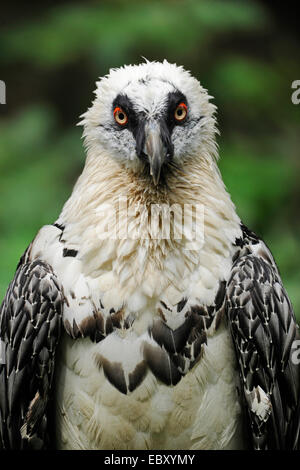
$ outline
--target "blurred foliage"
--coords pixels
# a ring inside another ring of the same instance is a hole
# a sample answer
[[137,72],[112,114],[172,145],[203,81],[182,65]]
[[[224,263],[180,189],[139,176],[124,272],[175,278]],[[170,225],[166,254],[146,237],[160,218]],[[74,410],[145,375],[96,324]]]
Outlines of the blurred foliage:
[[221,135],[219,139],[221,172],[243,221],[266,240],[278,263],[284,283],[300,319],[300,251],[299,182],[300,172],[299,149],[300,106],[291,104],[291,82],[300,78],[299,55],[300,43],[297,24],[292,11],[286,17],[280,8],[260,1],[206,0],[181,0],[147,1],[126,0],[73,2],[69,1],[24,2],[17,7],[8,3],[2,6],[0,37],[0,78],[7,83],[7,105],[0,105],[0,299],[13,275],[18,259],[41,225],[53,222],[57,217],[84,163],[80,129],[74,126],[91,101],[95,81],[112,67],[140,62],[144,56],[151,60],[167,60],[183,65],[193,73],[209,91],[217,105]]

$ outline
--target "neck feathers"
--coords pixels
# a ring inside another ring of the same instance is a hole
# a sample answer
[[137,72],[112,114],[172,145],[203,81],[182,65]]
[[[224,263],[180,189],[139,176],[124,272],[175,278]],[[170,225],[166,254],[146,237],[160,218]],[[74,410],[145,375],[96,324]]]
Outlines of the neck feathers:
[[59,219],[66,227],[64,234],[69,246],[79,250],[80,256],[84,263],[86,273],[95,277],[104,270],[114,270],[122,283],[129,282],[135,283],[147,273],[157,273],[169,266],[170,275],[166,282],[180,281],[184,271],[192,272],[201,263],[218,263],[229,256],[235,239],[240,233],[240,221],[236,214],[234,206],[223,184],[215,159],[202,157],[188,159],[183,166],[183,171],[173,169],[167,179],[167,186],[155,187],[146,172],[126,169],[103,153],[96,159],[89,155],[84,169],[74,188],[72,195],[65,205]]

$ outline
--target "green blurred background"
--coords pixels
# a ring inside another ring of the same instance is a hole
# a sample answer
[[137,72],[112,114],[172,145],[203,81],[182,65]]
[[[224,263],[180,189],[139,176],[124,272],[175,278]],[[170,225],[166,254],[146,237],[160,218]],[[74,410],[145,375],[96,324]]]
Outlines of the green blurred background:
[[41,2],[21,2],[17,5],[7,2],[1,6],[0,53],[0,79],[7,83],[7,104],[0,107],[0,302],[13,274],[19,258],[40,227],[56,219],[84,163],[80,128],[76,127],[79,117],[91,103],[96,80],[111,68],[127,63],[139,63],[144,56],[150,60],[167,60],[183,65],[193,73],[216,99],[221,135],[219,139],[222,174],[243,221],[266,240],[276,259],[285,285],[300,320],[300,187],[300,164],[299,153],[300,105],[293,105],[291,99],[293,81],[300,78],[300,46],[299,27],[296,13],[288,6],[282,11],[282,2],[215,0],[115,1],[47,1]]

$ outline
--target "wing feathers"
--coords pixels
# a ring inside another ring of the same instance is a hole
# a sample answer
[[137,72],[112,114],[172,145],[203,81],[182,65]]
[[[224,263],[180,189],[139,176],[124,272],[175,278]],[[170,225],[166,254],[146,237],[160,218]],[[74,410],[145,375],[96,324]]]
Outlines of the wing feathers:
[[54,354],[60,335],[63,292],[50,266],[38,260],[31,263],[25,255],[22,263],[19,263],[15,276],[8,289],[0,310],[0,334],[2,349],[0,369],[0,446],[7,449],[12,448],[42,447],[47,438],[46,419],[45,411],[47,406],[49,390],[51,385],[54,367]]
[[[299,410],[300,374],[299,365],[293,364],[291,358],[292,346],[297,334],[297,326],[291,304],[283,287],[277,270],[274,264],[270,264],[271,254],[267,257],[260,257],[247,251],[247,254],[236,259],[228,284],[226,308],[237,356],[245,401],[248,412],[248,421],[252,436],[254,448],[276,449],[293,449],[299,447]],[[266,403],[271,402],[270,412],[264,413],[258,406],[258,398],[263,398]],[[265,254],[267,250],[264,245],[261,251]]]

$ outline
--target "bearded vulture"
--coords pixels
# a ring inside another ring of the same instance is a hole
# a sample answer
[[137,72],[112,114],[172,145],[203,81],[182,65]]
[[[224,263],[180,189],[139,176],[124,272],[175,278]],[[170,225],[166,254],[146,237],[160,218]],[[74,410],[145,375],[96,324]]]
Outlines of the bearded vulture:
[[207,92],[191,74],[175,64],[145,61],[141,64],[112,70],[97,83],[96,98],[82,119],[87,157],[84,169],[55,223],[42,227],[23,255],[2,304],[0,314],[0,447],[8,449],[200,449],[299,449],[300,366],[293,356],[299,337],[295,316],[272,255],[264,242],[241,222],[222,180],[217,164],[215,108]]

